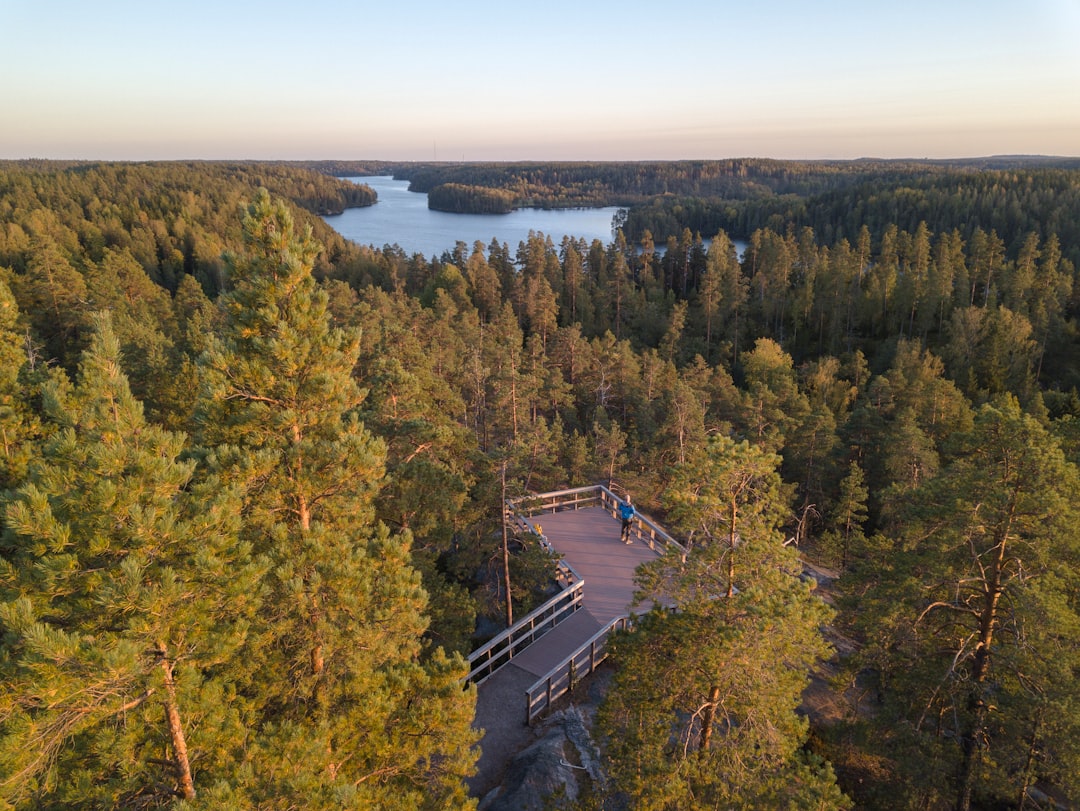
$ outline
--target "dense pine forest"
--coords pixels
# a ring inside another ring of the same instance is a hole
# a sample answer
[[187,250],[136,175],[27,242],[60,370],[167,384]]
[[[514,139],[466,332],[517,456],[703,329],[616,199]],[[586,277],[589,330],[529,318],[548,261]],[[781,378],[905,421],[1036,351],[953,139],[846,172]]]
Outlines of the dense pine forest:
[[[341,239],[316,215],[374,202],[372,190],[330,176],[388,170],[378,163],[0,163],[0,808],[466,808],[477,743],[464,655],[498,630],[508,598],[519,616],[545,597],[552,559],[526,537],[514,546],[509,596],[502,586],[501,475],[512,495],[616,480],[691,546],[685,560],[664,558],[641,572],[642,594],[677,596],[681,611],[654,610],[616,647],[616,674],[595,728],[612,779],[588,800],[597,808],[1031,808],[1080,801],[1080,284],[1080,166],[1005,158],[981,164],[717,162],[393,167],[454,205],[623,204],[631,208],[610,244],[535,234],[519,245],[461,243],[437,258],[359,246]],[[832,680],[838,718],[812,726],[797,708],[811,670],[837,652]],[[800,559],[837,573],[826,605],[799,576]]]

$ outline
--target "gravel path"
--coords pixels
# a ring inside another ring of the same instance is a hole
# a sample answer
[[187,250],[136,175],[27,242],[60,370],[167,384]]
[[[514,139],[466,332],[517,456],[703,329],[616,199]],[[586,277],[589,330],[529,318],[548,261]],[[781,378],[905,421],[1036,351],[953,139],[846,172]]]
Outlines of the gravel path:
[[506,768],[513,756],[537,739],[534,730],[525,724],[525,691],[537,680],[535,675],[511,664],[505,666],[479,686],[474,727],[486,731],[480,743],[482,753],[478,763],[478,773],[468,781],[472,796],[481,798],[489,791],[500,784]]

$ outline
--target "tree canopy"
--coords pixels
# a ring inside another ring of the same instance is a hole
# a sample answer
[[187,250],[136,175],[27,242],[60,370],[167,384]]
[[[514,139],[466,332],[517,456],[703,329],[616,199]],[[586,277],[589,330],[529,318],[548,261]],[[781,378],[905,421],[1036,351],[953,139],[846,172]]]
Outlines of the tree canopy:
[[[411,166],[414,182],[494,187],[527,201],[613,200],[625,191],[634,207],[611,244],[535,233],[518,245],[463,243],[435,258],[349,244],[311,213],[345,184],[299,164],[0,163],[0,806],[33,807],[463,807],[476,750],[462,656],[502,629],[508,590],[516,610],[543,600],[552,562],[526,537],[502,550],[500,497],[614,480],[633,491],[639,508],[676,528],[691,550],[643,571],[642,593],[657,604],[617,646],[620,664],[605,721],[616,788],[653,807],[823,805],[926,808],[1029,806],[1040,790],[1075,798],[1076,606],[1074,523],[1080,436],[1076,167],[1009,160],[978,165],[691,162],[666,165]],[[810,722],[796,711],[809,669],[830,653],[821,626],[847,633],[833,688],[838,717]],[[805,562],[825,567],[823,590],[840,590],[833,615],[798,574]]]

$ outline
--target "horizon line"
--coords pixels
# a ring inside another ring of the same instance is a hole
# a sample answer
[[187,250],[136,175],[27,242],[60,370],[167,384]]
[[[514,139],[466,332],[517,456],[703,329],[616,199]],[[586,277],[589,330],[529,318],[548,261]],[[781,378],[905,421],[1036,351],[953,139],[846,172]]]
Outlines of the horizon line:
[[1038,160],[1080,160],[1080,154],[1075,155],[1032,153],[996,153],[985,155],[974,155],[943,157],[925,156],[882,157],[869,155],[854,157],[775,157],[767,155],[745,155],[718,157],[644,158],[550,158],[439,160],[410,158],[400,159],[377,157],[338,157],[328,158],[306,157],[203,157],[133,158],[25,156],[17,157],[0,157],[0,162],[147,163],[201,162],[210,163],[237,162],[266,163],[312,163],[347,162],[436,164],[441,165],[551,163],[664,163],[769,160],[780,162],[845,163],[872,162],[947,162],[1013,159]]

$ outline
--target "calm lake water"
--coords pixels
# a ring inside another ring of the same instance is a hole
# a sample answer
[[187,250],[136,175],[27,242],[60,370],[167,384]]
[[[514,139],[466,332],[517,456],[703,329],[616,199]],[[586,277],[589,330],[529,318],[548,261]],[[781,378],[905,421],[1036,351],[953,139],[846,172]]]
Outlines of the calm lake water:
[[619,207],[550,210],[538,209],[520,209],[504,215],[482,215],[449,213],[429,210],[427,193],[408,192],[408,181],[399,181],[387,176],[346,178],[351,181],[370,185],[378,193],[378,202],[370,207],[346,209],[343,214],[323,217],[324,221],[350,241],[378,247],[396,244],[408,254],[420,253],[429,259],[454,248],[457,241],[463,241],[470,249],[477,239],[487,246],[493,238],[508,245],[512,256],[520,243],[527,240],[530,230],[550,236],[557,248],[565,234],[588,240],[599,239],[606,245],[613,240],[612,221]]

